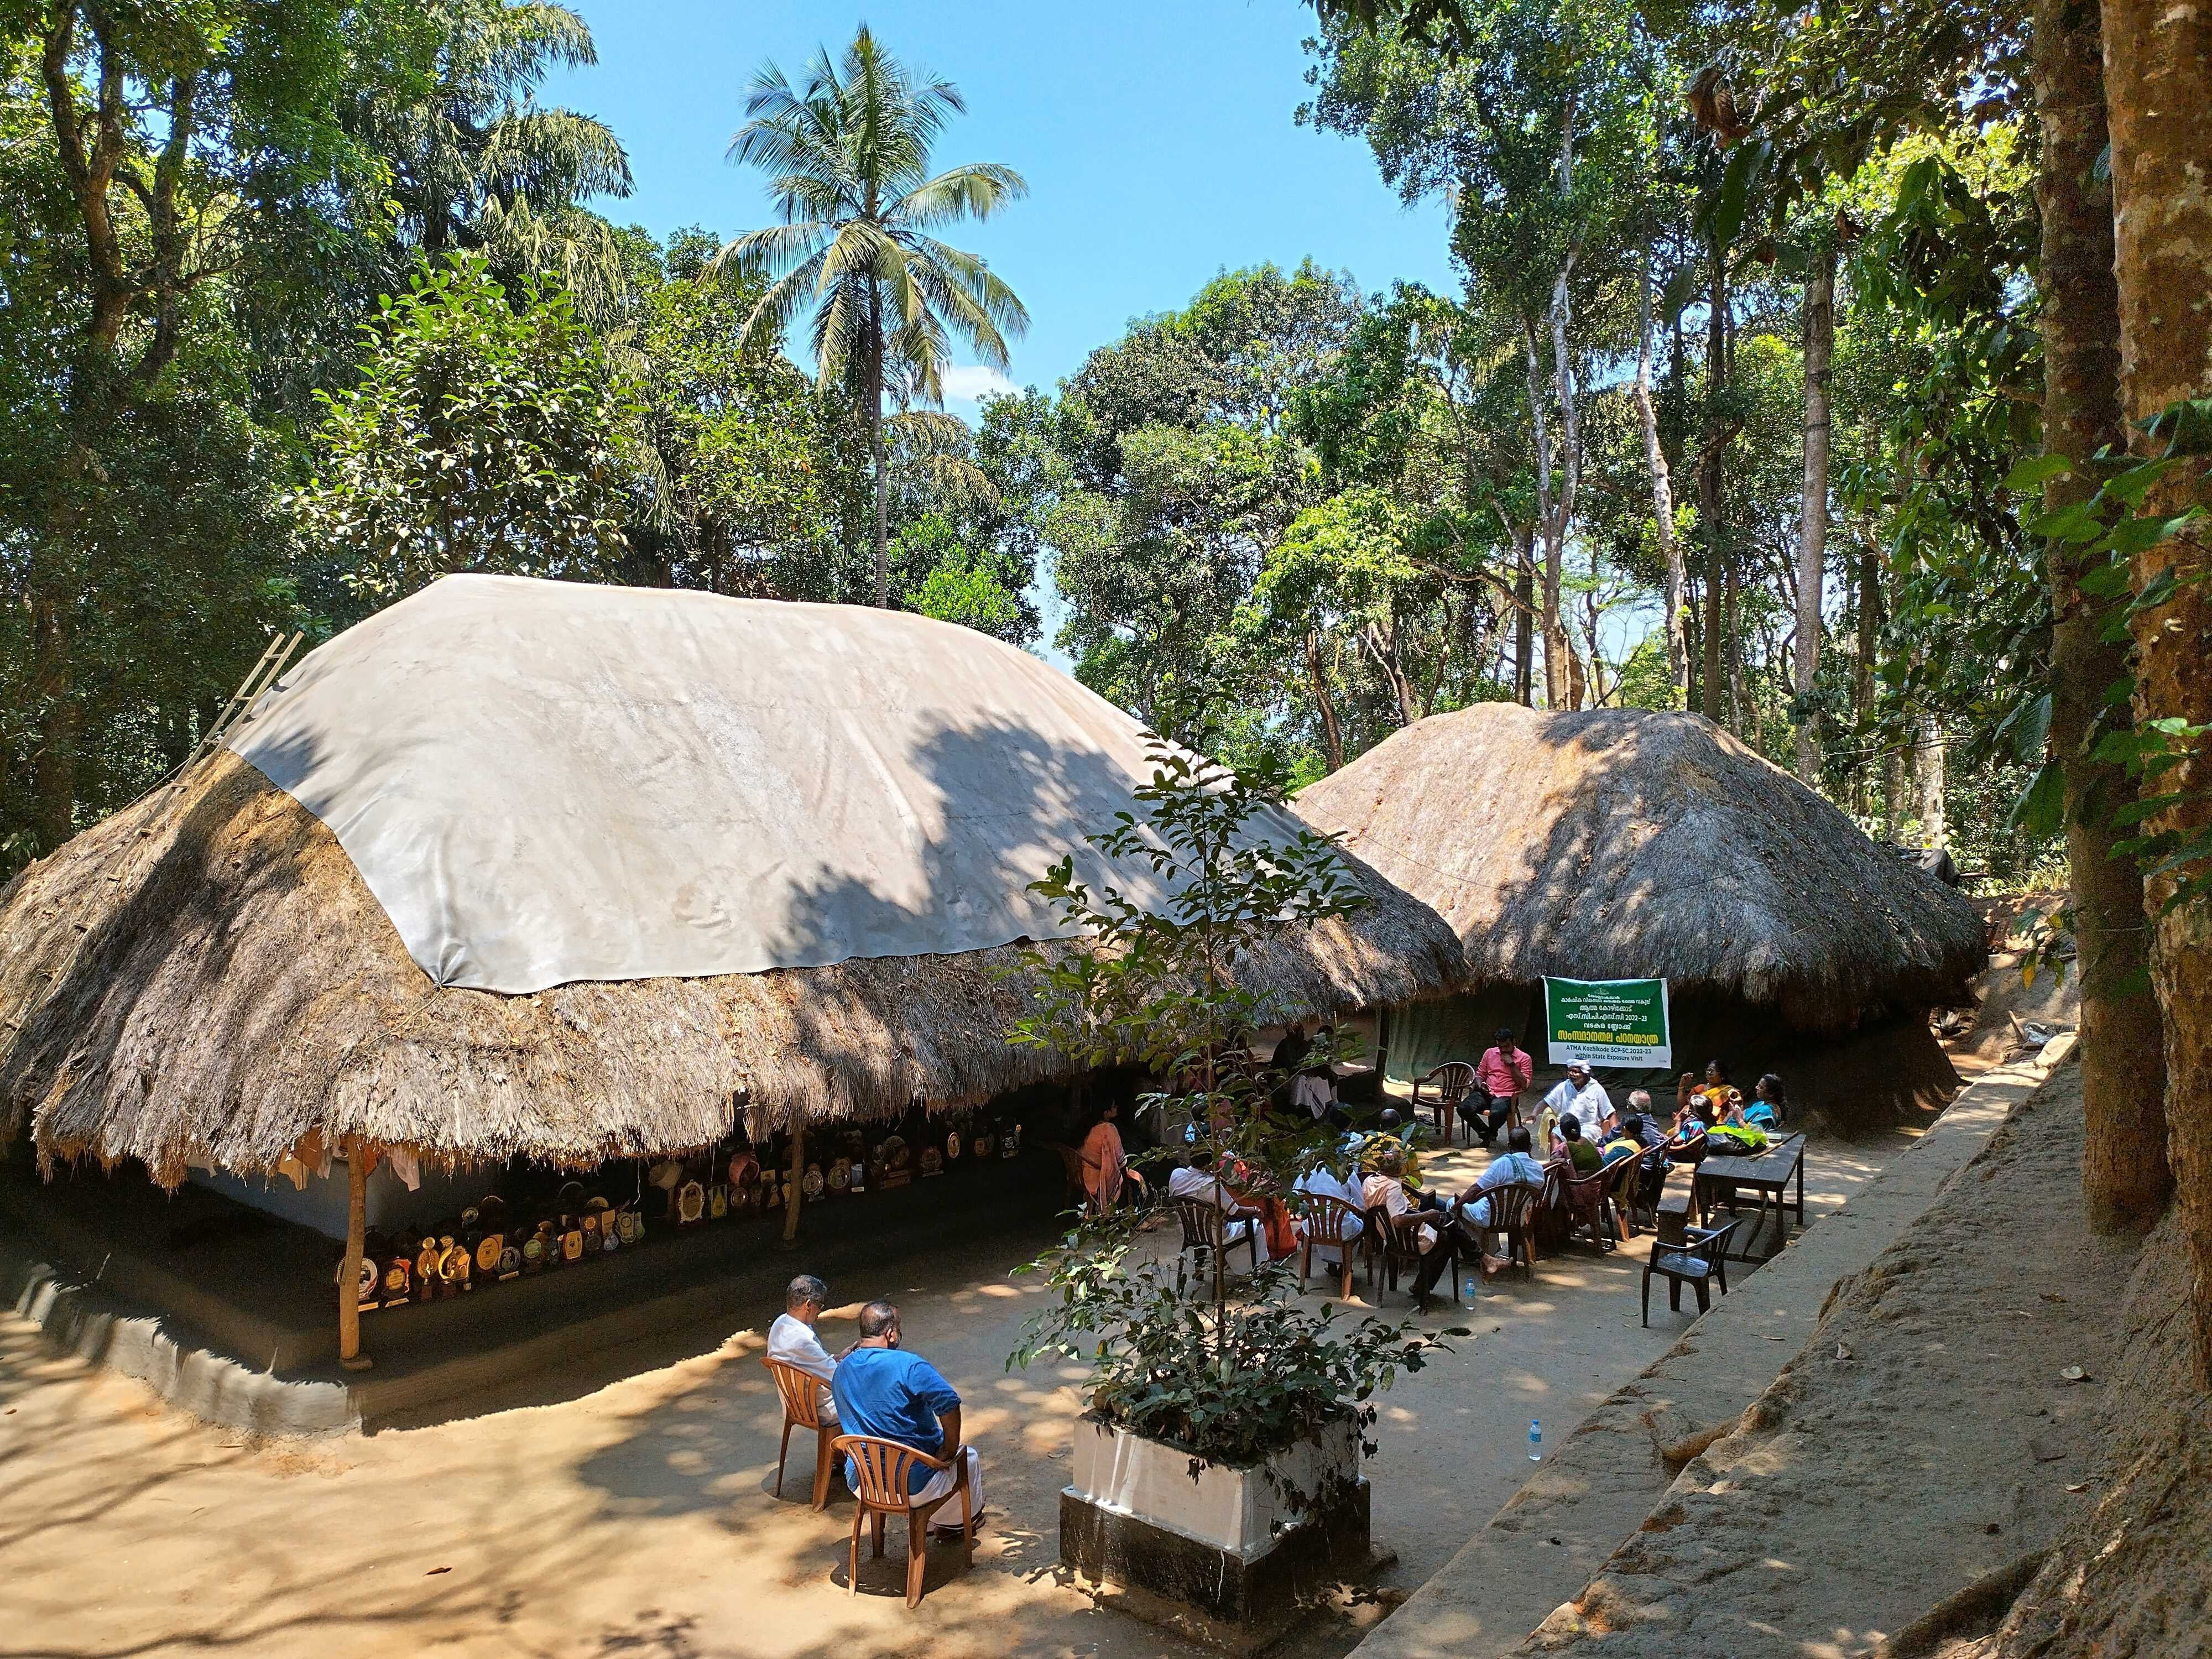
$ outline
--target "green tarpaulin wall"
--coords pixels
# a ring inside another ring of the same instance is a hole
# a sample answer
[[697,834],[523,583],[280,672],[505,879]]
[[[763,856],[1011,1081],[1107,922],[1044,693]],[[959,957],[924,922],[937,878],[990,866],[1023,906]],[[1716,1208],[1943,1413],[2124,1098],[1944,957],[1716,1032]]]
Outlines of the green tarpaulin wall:
[[1407,1005],[1389,1011],[1385,1073],[1391,1081],[1411,1081],[1448,1060],[1475,1061],[1492,1043],[1498,1029],[1510,1027],[1519,1041],[1541,1060],[1543,1026],[1540,992],[1536,987],[1510,986],[1489,988],[1479,993]]

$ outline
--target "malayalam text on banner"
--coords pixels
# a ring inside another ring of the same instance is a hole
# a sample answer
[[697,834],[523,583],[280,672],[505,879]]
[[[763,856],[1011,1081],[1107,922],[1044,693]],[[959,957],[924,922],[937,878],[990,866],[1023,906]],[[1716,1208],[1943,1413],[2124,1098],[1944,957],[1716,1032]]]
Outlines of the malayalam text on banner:
[[1673,1066],[1666,983],[1662,978],[1590,981],[1547,977],[1544,981],[1547,1032],[1550,1060],[1555,1065],[1578,1059],[1595,1066],[1667,1069]]

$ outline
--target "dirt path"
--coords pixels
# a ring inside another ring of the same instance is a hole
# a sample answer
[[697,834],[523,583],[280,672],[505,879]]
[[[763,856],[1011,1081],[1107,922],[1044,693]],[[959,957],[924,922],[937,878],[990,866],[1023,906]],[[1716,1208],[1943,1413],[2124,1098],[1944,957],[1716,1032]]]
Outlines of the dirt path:
[[2022,1106],[1921,1220],[1862,1273],[1844,1282],[1811,1340],[1746,1417],[1747,1425],[1692,1462],[1641,1530],[1616,1553],[1574,1606],[1554,1613],[1519,1650],[1626,1656],[1869,1656],[1953,1592],[2046,1548],[2087,1504],[2108,1430],[2100,1407],[2125,1328],[2122,1295],[2136,1249],[2087,1235],[2077,1202],[2081,1126],[2078,1066],[2068,1066]]

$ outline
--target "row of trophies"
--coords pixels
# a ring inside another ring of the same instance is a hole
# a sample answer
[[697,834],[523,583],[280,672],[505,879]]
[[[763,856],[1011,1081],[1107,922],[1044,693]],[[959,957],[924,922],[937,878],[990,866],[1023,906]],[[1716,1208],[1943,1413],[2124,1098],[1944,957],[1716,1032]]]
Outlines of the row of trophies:
[[[362,1311],[458,1297],[483,1285],[576,1267],[643,1243],[647,1226],[641,1206],[587,1194],[580,1182],[569,1181],[545,1204],[520,1216],[497,1194],[426,1228],[368,1231],[356,1290]],[[905,1134],[845,1128],[829,1141],[827,1159],[810,1161],[796,1178],[802,1203],[895,1188],[962,1165],[1019,1156],[1022,1126],[1012,1119],[995,1123],[973,1114],[969,1118],[929,1127],[918,1154]],[[703,1159],[665,1160],[652,1165],[646,1180],[666,1194],[666,1220],[680,1230],[729,1218],[756,1217],[782,1211],[794,1181],[790,1169],[763,1163],[746,1144]]]

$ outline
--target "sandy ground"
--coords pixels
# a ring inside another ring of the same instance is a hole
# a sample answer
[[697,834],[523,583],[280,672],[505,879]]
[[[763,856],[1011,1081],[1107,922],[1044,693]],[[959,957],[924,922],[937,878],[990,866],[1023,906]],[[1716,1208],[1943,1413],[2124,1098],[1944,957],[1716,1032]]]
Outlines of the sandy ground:
[[[528,1376],[471,1419],[339,1442],[252,1443],[168,1411],[139,1386],[55,1355],[14,1315],[0,1316],[0,1656],[172,1653],[512,1656],[862,1656],[895,1653],[1137,1656],[1188,1650],[1065,1582],[1056,1568],[1056,1514],[1078,1401],[1066,1373],[1007,1375],[1002,1364],[1037,1289],[1006,1273],[1030,1250],[1015,1242],[887,1267],[881,1284],[833,1285],[853,1301],[824,1326],[833,1347],[862,1296],[886,1292],[902,1304],[909,1345],[936,1360],[966,1395],[969,1434],[984,1450],[991,1515],[972,1577],[959,1578],[956,1551],[934,1551],[923,1607],[906,1612],[899,1562],[864,1563],[858,1596],[845,1591],[846,1500],[818,1516],[809,1510],[810,1437],[795,1434],[783,1500],[770,1494],[781,1415],[757,1358],[769,1309],[732,1310],[732,1323],[751,1326],[703,1355],[697,1334],[672,1333],[656,1368],[565,1403],[531,1406]],[[1477,1334],[1384,1401],[1373,1478],[1376,1538],[1400,1556],[1381,1587],[1322,1614],[1281,1650],[1304,1659],[1342,1654],[1383,1611],[1391,1592],[1425,1580],[1526,1479],[1528,1419],[1557,1437],[1673,1343],[1687,1322],[1658,1313],[1640,1329],[1636,1293],[1648,1237],[1601,1261],[1583,1248],[1542,1263],[1535,1284],[1502,1280],[1466,1312],[1440,1304],[1429,1322],[1470,1324]],[[1813,1209],[1832,1208],[1875,1171],[1884,1147],[1826,1146],[1808,1160]],[[1435,1160],[1432,1180],[1449,1189],[1482,1162],[1464,1152]]]

